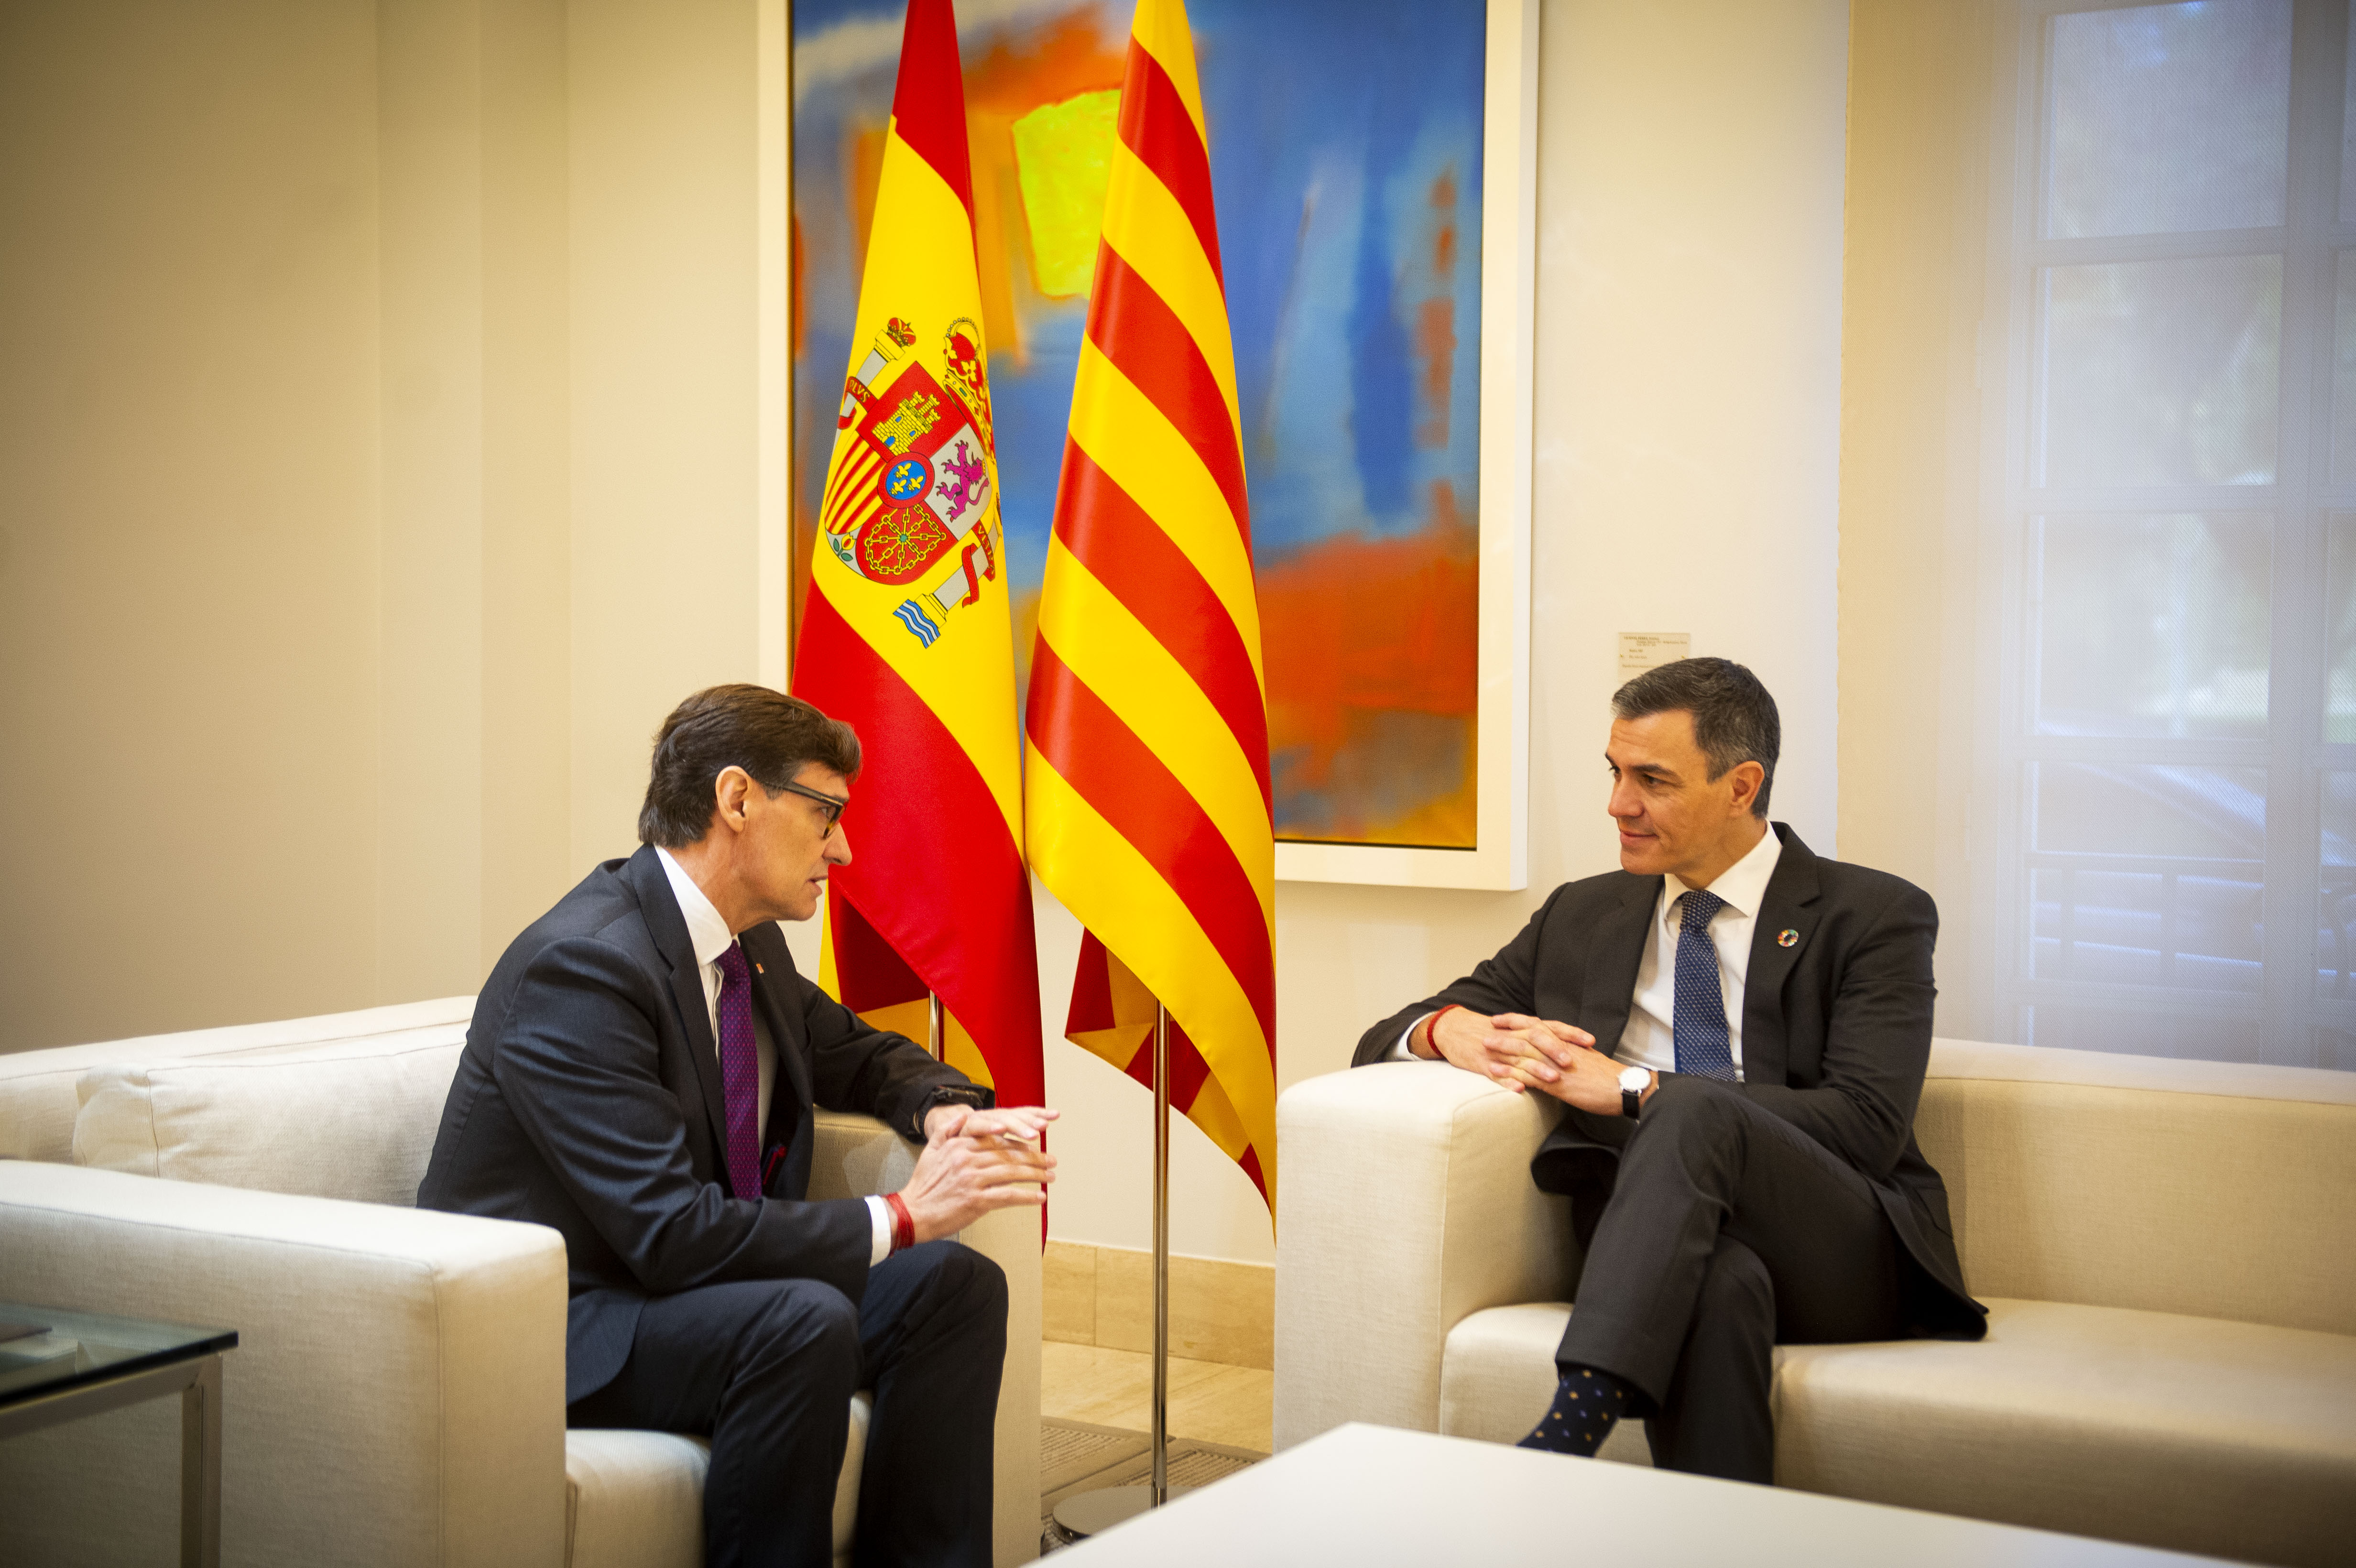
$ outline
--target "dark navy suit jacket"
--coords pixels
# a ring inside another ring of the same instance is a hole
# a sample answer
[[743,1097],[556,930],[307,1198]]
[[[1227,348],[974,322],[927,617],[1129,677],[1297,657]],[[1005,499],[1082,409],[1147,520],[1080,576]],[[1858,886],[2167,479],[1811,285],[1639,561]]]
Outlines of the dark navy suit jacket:
[[609,1383],[627,1359],[643,1300],[721,1282],[789,1277],[819,1278],[859,1302],[868,1277],[873,1221],[863,1199],[808,1201],[814,1105],[874,1115],[910,1138],[920,1138],[923,1114],[943,1099],[987,1106],[991,1094],[904,1037],[873,1029],[798,974],[779,929],[766,922],[743,933],[756,1008],[776,1051],[777,1069],[762,1155],[765,1196],[737,1200],[726,1191],[723,1085],[701,981],[684,920],[655,850],[644,847],[628,859],[605,862],[511,944],[481,991],[418,1200],[419,1207],[548,1224],[565,1237],[570,1280],[565,1398],[573,1403]]
[[[1932,1040],[1936,906],[1926,892],[1890,874],[1816,857],[1786,825],[1773,826],[1783,844],[1755,922],[1742,1006],[1743,1082],[1728,1086],[1795,1125],[1867,1178],[1920,1274],[1908,1300],[1917,1333],[1979,1338],[1986,1311],[1965,1292],[1944,1181],[1918,1148],[1912,1131]],[[1483,1014],[1514,1011],[1571,1024],[1592,1034],[1599,1051],[1616,1052],[1633,1008],[1636,979],[1664,879],[1614,871],[1559,886],[1508,946],[1442,991],[1377,1024],[1362,1038],[1354,1065],[1380,1061],[1421,1014],[1455,1002]],[[1534,1180],[1547,1191],[1608,1194],[1627,1122],[1569,1111],[1532,1160]],[[1578,1204],[1583,1221],[1591,1223],[1594,1205]]]

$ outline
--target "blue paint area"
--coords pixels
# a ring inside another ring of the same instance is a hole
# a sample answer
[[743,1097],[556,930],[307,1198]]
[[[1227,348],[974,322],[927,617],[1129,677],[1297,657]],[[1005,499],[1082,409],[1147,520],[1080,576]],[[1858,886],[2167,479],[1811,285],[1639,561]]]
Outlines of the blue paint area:
[[1365,507],[1376,517],[1407,511],[1411,502],[1412,366],[1394,287],[1396,271],[1387,233],[1378,224],[1361,225],[1353,283],[1355,295],[1346,334],[1350,348],[1351,434]]

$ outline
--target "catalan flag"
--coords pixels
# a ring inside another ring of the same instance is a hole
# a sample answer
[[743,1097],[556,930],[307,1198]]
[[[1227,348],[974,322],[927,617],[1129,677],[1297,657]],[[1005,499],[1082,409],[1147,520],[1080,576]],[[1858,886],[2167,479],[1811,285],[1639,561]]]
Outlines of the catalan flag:
[[854,859],[830,876],[820,983],[876,1024],[924,1038],[928,989],[944,1006],[947,1058],[1009,1104],[1043,1104],[1044,1079],[1033,916],[1024,863],[1013,662],[960,68],[950,0],[910,0],[835,442],[823,489],[818,539],[794,665],[793,691],[859,731],[866,764],[845,817]]
[[1203,113],[1188,24],[1181,0],[1140,0],[1130,43],[1107,203],[1046,566],[1026,714],[1026,806],[1033,869],[1087,929],[1067,1035],[1149,1083],[1154,999],[1173,1019],[1172,1099],[1272,1199],[1275,1181],[1273,853],[1265,699],[1235,379]]

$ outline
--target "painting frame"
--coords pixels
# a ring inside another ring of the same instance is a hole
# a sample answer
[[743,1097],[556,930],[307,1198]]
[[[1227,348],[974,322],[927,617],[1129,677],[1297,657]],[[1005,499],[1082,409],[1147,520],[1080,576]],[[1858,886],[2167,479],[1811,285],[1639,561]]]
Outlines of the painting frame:
[[1536,197],[1539,0],[1488,0],[1483,119],[1478,544],[1479,573],[1475,846],[1469,849],[1278,840],[1275,870],[1280,881],[1517,891],[1526,886],[1530,760],[1529,698],[1536,249]]
[[[1487,0],[1483,118],[1483,190],[1481,273],[1477,653],[1474,847],[1462,848],[1278,839],[1275,869],[1280,881],[1503,891],[1526,887],[1529,789],[1529,691],[1537,84],[1540,0]],[[758,357],[756,511],[761,575],[758,639],[762,675],[783,686],[790,652],[792,415],[790,237],[792,139],[790,0],[758,0],[756,272]]]

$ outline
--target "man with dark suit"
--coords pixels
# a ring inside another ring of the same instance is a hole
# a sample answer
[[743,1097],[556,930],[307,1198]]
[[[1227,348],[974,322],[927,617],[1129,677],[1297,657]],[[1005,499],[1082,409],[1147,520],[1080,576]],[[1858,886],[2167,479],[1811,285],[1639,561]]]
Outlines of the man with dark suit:
[[[696,693],[669,716],[658,736],[636,855],[601,865],[510,945],[482,990],[419,1199],[420,1206],[549,1224],[565,1237],[571,1284],[566,1362],[568,1424],[708,1434],[712,1448],[703,1499],[708,1562],[716,1564],[830,1563],[831,1508],[854,1390],[874,1391],[855,1526],[862,1563],[985,1564],[991,1560],[993,1426],[1005,1337],[1006,1282],[994,1264],[946,1238],[989,1210],[1041,1203],[1054,1161],[1033,1145],[1053,1111],[991,1107],[990,1093],[902,1037],[873,1029],[798,975],[775,922],[811,917],[830,868],[851,860],[841,817],[861,760],[856,736],[808,704],[757,686],[727,686]],[[814,1107],[872,1113],[923,1147],[907,1186],[890,1197],[809,1202]]]
[[1774,1476],[1770,1384],[1773,1344],[1983,1335],[1985,1312],[1964,1290],[1943,1183],[1911,1136],[1931,1044],[1936,912],[1930,896],[1894,876],[1818,858],[1765,812],[1781,737],[1773,699],[1744,667],[1699,657],[1648,670],[1616,692],[1607,759],[1622,869],[1558,887],[1515,940],[1462,980],[1367,1031],[1354,1063],[1434,1058],[1564,1102],[1567,1110],[1531,1163],[1539,1188],[1569,1196],[1584,1259],[1551,1408],[1521,1445],[1591,1456],[1621,1415],[1644,1416],[1656,1465],[1765,1484]]

